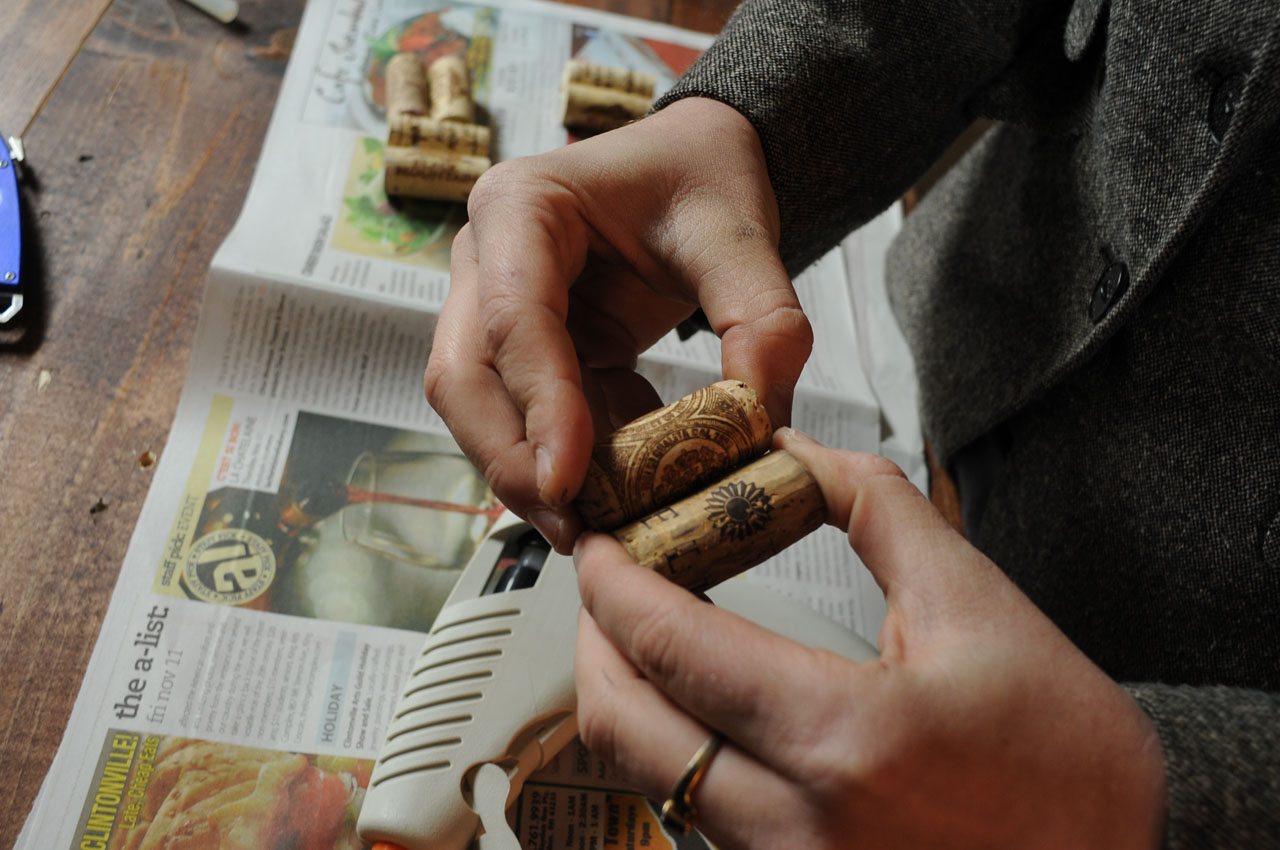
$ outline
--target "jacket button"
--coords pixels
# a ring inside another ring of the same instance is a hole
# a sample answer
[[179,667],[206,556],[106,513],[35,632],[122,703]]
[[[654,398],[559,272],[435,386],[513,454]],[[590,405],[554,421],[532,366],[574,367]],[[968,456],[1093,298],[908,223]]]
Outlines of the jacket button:
[[1221,144],[1228,130],[1244,88],[1247,76],[1244,72],[1236,72],[1225,76],[1219,80],[1211,95],[1207,119],[1212,139],[1215,143]]
[[1089,307],[1091,320],[1096,324],[1106,315],[1127,289],[1129,282],[1129,274],[1127,266],[1124,262],[1112,262],[1102,274],[1094,287]]

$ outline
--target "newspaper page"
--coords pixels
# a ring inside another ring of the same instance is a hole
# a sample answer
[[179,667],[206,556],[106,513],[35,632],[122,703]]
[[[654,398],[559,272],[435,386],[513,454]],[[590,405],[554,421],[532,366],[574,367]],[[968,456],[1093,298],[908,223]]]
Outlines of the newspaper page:
[[[465,564],[503,509],[422,396],[421,377],[447,287],[450,244],[466,215],[460,203],[391,203],[382,189],[385,64],[397,52],[466,56],[480,113],[495,131],[495,160],[540,152],[574,141],[560,124],[558,78],[569,57],[649,71],[665,90],[711,41],[707,36],[593,11],[526,0],[468,4],[426,0],[310,0],[242,216],[213,261],[182,399],[128,551],[63,741],[16,846],[132,850],[177,846],[243,848],[361,848],[354,826],[375,759],[410,666]],[[829,445],[887,453],[920,485],[925,474],[904,351],[888,317],[877,269],[898,223],[896,210],[873,222],[795,281],[801,301],[815,324],[816,348],[796,393],[794,423]],[[665,834],[649,801],[629,790],[575,743],[532,781],[509,815],[524,847],[689,847],[694,839]],[[744,577],[807,604],[874,643],[884,612],[883,598],[838,531],[826,528]],[[640,368],[667,402],[720,378],[719,340],[704,332],[684,341],[671,334],[642,358]]]

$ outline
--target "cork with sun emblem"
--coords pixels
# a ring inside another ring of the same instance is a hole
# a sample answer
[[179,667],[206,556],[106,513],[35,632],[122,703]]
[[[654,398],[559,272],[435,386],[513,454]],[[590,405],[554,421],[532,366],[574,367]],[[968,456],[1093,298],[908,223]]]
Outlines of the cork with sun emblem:
[[789,452],[778,450],[767,454],[704,489],[612,532],[638,563],[693,591],[701,591],[767,560],[822,525],[827,507],[820,489],[808,470]]
[[720,381],[628,423],[595,444],[583,487],[574,504],[588,529],[607,531],[651,512],[697,490],[765,452],[773,435],[768,415],[754,390],[739,381]]

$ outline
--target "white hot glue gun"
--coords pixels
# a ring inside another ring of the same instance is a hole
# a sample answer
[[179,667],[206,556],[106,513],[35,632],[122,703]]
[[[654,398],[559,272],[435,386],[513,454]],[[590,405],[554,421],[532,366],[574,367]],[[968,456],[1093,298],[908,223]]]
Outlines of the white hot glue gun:
[[[358,822],[359,835],[377,850],[465,850],[474,843],[478,850],[520,850],[504,814],[530,776],[576,736],[573,659],[580,602],[572,559],[554,553],[531,526],[505,513],[476,551],[435,622],[401,696],[369,784]],[[745,581],[727,581],[707,593],[715,603],[807,645],[826,648],[857,661],[875,657],[874,649],[851,632],[803,606]]]

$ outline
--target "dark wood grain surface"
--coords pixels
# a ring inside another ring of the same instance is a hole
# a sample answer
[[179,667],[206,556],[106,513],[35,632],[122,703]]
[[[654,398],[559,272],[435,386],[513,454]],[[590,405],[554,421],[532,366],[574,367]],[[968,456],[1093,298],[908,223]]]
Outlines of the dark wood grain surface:
[[[226,27],[178,0],[5,0],[0,20],[0,134],[24,136],[28,279],[38,278],[32,323],[19,335],[6,332],[0,344],[0,758],[0,847],[12,846],[60,741],[155,467],[149,461],[164,445],[184,378],[209,261],[240,211],[304,4],[303,0],[242,0],[238,24]],[[579,3],[714,33],[732,9],[730,0],[589,0]]]

